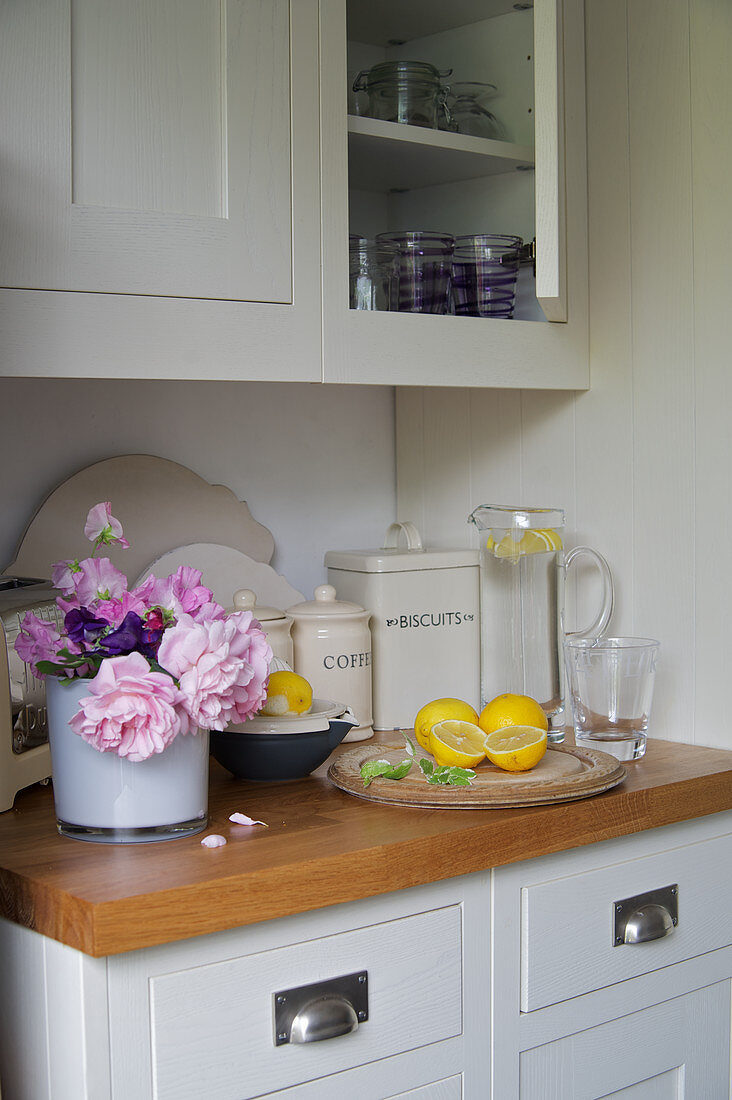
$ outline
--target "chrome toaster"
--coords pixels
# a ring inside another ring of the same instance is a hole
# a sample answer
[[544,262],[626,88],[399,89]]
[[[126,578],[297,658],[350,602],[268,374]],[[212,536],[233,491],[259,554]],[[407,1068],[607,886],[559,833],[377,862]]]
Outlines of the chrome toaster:
[[48,581],[0,575],[0,812],[11,809],[17,792],[28,785],[48,779],[52,771],[47,728],[44,682],[36,678],[15,652],[14,644],[24,615],[30,610],[45,621],[59,623],[60,615],[54,598],[57,594]]

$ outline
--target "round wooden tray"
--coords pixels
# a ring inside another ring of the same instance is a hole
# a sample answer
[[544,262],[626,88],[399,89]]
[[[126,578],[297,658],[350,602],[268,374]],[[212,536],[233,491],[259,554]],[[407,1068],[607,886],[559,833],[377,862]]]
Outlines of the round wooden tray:
[[544,758],[529,773],[506,773],[485,761],[476,768],[476,776],[469,787],[449,787],[428,784],[416,762],[403,780],[375,779],[365,788],[360,773],[361,766],[369,759],[386,759],[395,764],[407,758],[404,745],[360,745],[338,756],[328,769],[328,778],[342,790],[370,801],[426,808],[463,809],[482,809],[516,807],[565,802],[590,797],[618,785],[626,777],[626,769],[612,756],[600,751],[558,746],[549,748]]

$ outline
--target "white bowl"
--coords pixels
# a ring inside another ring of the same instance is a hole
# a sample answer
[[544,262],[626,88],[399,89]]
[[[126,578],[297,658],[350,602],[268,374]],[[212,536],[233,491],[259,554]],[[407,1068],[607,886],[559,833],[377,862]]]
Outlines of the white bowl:
[[227,732],[237,732],[247,734],[296,734],[308,732],[317,732],[329,729],[331,719],[343,716],[349,710],[345,704],[327,700],[315,699],[307,713],[299,715],[269,716],[258,714],[241,724],[233,724],[227,727]]

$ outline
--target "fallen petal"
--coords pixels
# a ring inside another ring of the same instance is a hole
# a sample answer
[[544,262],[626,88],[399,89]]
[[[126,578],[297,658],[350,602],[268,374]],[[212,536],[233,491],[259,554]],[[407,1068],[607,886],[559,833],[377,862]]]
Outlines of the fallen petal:
[[229,817],[229,821],[236,824],[249,826],[256,825],[268,826],[265,822],[253,819],[241,813],[236,812],[231,814]]
[[216,834],[210,834],[203,838],[200,842],[202,846],[209,848],[215,848],[226,845],[227,841],[222,835]]

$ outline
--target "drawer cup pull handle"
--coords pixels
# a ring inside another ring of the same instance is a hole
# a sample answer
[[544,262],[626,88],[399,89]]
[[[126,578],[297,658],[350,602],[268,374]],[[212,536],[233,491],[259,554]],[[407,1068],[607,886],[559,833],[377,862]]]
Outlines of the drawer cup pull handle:
[[678,883],[616,901],[613,906],[614,915],[613,928],[613,943],[614,947],[643,943],[663,938],[671,934],[678,923]]
[[635,911],[629,916],[625,926],[624,939],[625,944],[634,944],[646,942],[662,938],[672,933],[674,929],[674,925],[671,915],[664,905],[657,904],[649,904]]
[[276,1046],[292,1043],[309,1043],[321,1041],[352,1033],[369,1018],[368,993],[368,971],[364,970],[288,989],[282,989],[273,994],[274,1040]]
[[291,1043],[306,1043],[326,1040],[355,1031],[358,1027],[358,1016],[351,1002],[345,997],[338,995],[325,995],[303,1006],[292,1021],[290,1039]]

